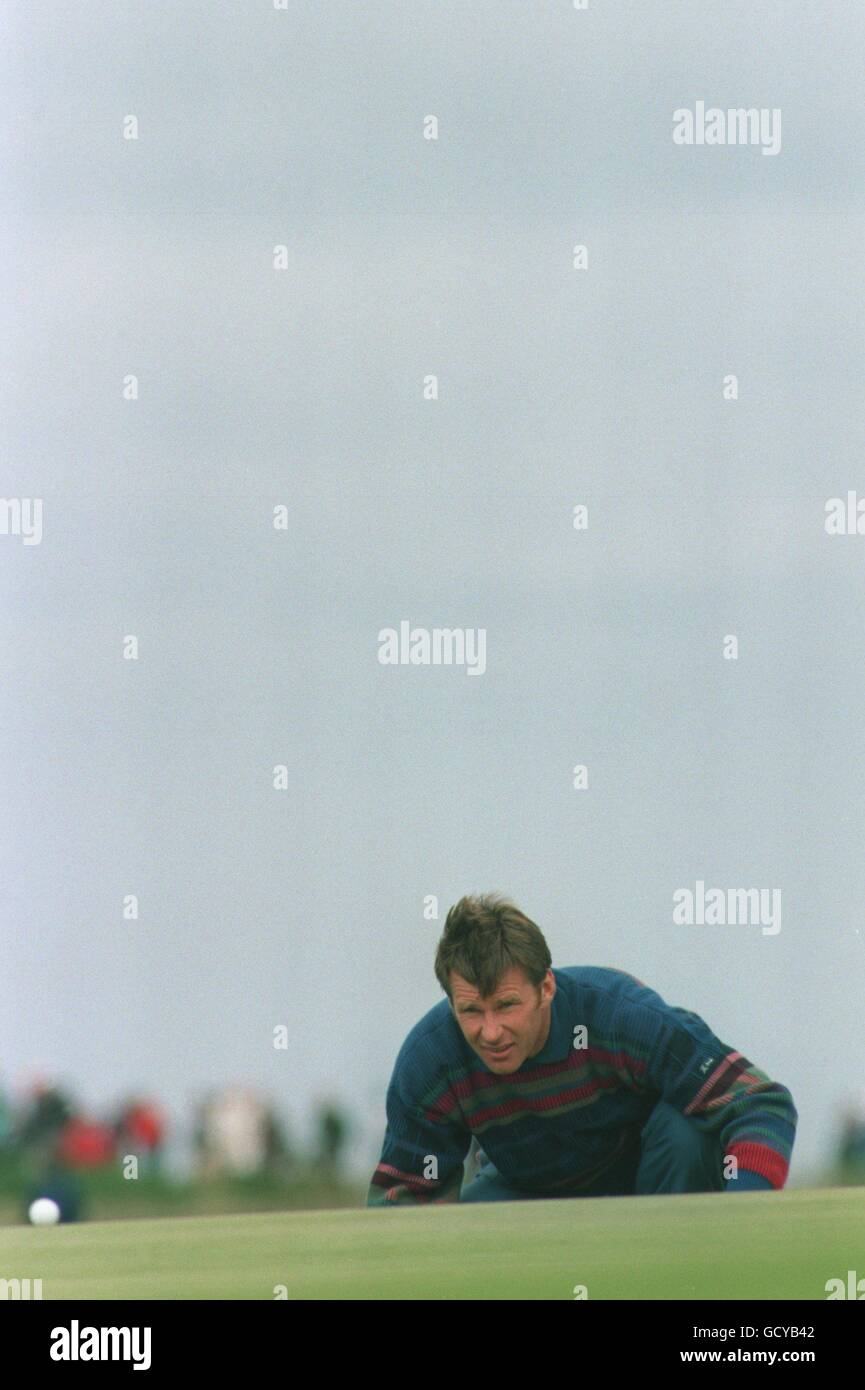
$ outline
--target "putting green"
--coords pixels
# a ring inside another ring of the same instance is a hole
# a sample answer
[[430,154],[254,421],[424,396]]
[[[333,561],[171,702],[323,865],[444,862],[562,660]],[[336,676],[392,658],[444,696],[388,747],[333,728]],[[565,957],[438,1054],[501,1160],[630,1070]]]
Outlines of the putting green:
[[535,1202],[446,1205],[421,1209],[343,1210],[105,1222],[44,1228],[0,1228],[0,1279],[42,1279],[42,1299],[274,1299],[276,1287],[284,1286],[288,1299],[575,1299],[574,1286],[585,1285],[589,1299],[827,1299],[826,1281],[847,1278],[850,1270],[865,1278],[865,1187],[755,1193],[606,1198]]

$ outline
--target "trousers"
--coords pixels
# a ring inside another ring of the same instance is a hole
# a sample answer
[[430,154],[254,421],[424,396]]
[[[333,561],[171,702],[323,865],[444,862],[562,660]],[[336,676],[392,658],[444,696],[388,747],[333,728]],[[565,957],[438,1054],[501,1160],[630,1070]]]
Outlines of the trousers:
[[567,1195],[582,1197],[716,1191],[724,1190],[723,1158],[719,1136],[702,1132],[693,1122],[665,1102],[657,1102],[642,1129],[639,1153],[626,1155],[592,1184],[574,1194],[528,1192],[515,1187],[487,1160],[461,1192],[460,1201],[526,1200]]

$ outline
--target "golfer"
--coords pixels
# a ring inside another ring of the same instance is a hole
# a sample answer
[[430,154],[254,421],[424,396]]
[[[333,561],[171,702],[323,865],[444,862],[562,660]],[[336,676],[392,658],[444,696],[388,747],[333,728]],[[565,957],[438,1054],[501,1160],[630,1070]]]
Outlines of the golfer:
[[[668,1004],[653,990],[620,969],[576,966],[552,968],[550,952],[540,928],[507,899],[493,894],[463,898],[449,911],[435,961],[436,976],[447,996],[413,1027],[399,1051],[387,1095],[387,1126],[380,1160],[371,1180],[366,1206],[717,1191],[780,1190],[786,1182],[798,1115],[790,1092],[713,1033],[697,1014]],[[474,1140],[483,1160],[477,1174],[464,1185],[464,1163]]]

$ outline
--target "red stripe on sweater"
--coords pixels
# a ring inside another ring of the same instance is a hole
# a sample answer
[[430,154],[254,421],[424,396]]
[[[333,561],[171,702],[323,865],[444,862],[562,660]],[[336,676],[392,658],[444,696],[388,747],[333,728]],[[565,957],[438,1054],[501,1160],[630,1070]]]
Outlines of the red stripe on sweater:
[[618,1078],[599,1078],[585,1086],[559,1092],[549,1096],[535,1098],[523,1097],[494,1106],[488,1106],[473,1112],[466,1117],[470,1126],[474,1128],[493,1119],[525,1113],[537,1114],[556,1108],[572,1101],[585,1100],[598,1093],[615,1088],[619,1085]]
[[463,1080],[452,1084],[450,1088],[425,1111],[425,1117],[433,1121],[449,1115],[457,1105],[459,1100],[470,1097],[479,1091],[504,1084],[517,1086],[524,1083],[529,1079],[545,1079],[562,1075],[593,1060],[618,1068],[630,1070],[632,1074],[639,1075],[645,1072],[647,1064],[643,1060],[631,1057],[626,1051],[611,1052],[600,1048],[589,1048],[574,1051],[563,1061],[547,1064],[532,1069],[531,1074],[519,1071],[506,1075],[497,1075],[474,1070]]
[[371,1181],[379,1185],[384,1185],[381,1181],[381,1177],[393,1178],[412,1186],[418,1186],[424,1189],[434,1189],[440,1186],[440,1179],[429,1179],[415,1174],[403,1172],[388,1164],[380,1163],[377,1167]]
[[717,1068],[713,1071],[696,1096],[685,1109],[683,1113],[687,1115],[698,1111],[702,1101],[706,1097],[721,1075],[735,1062],[739,1060],[747,1061],[741,1053],[733,1051],[725,1056]]
[[730,1147],[728,1153],[736,1158],[739,1167],[760,1174],[769,1180],[774,1188],[779,1189],[783,1187],[789,1168],[789,1163],[780,1153],[766,1144],[753,1141],[742,1140],[734,1142]]

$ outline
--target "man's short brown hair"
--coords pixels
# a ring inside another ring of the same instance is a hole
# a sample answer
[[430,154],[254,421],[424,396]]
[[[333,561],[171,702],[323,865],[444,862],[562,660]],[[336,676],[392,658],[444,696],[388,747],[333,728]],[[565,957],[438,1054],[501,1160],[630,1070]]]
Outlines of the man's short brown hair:
[[521,967],[532,985],[539,987],[551,965],[551,954],[541,930],[508,899],[498,894],[487,894],[477,897],[465,896],[449,910],[436,954],[435,973],[446,994],[451,997],[450,975],[454,970],[485,999],[493,994],[500,979],[510,968]]

